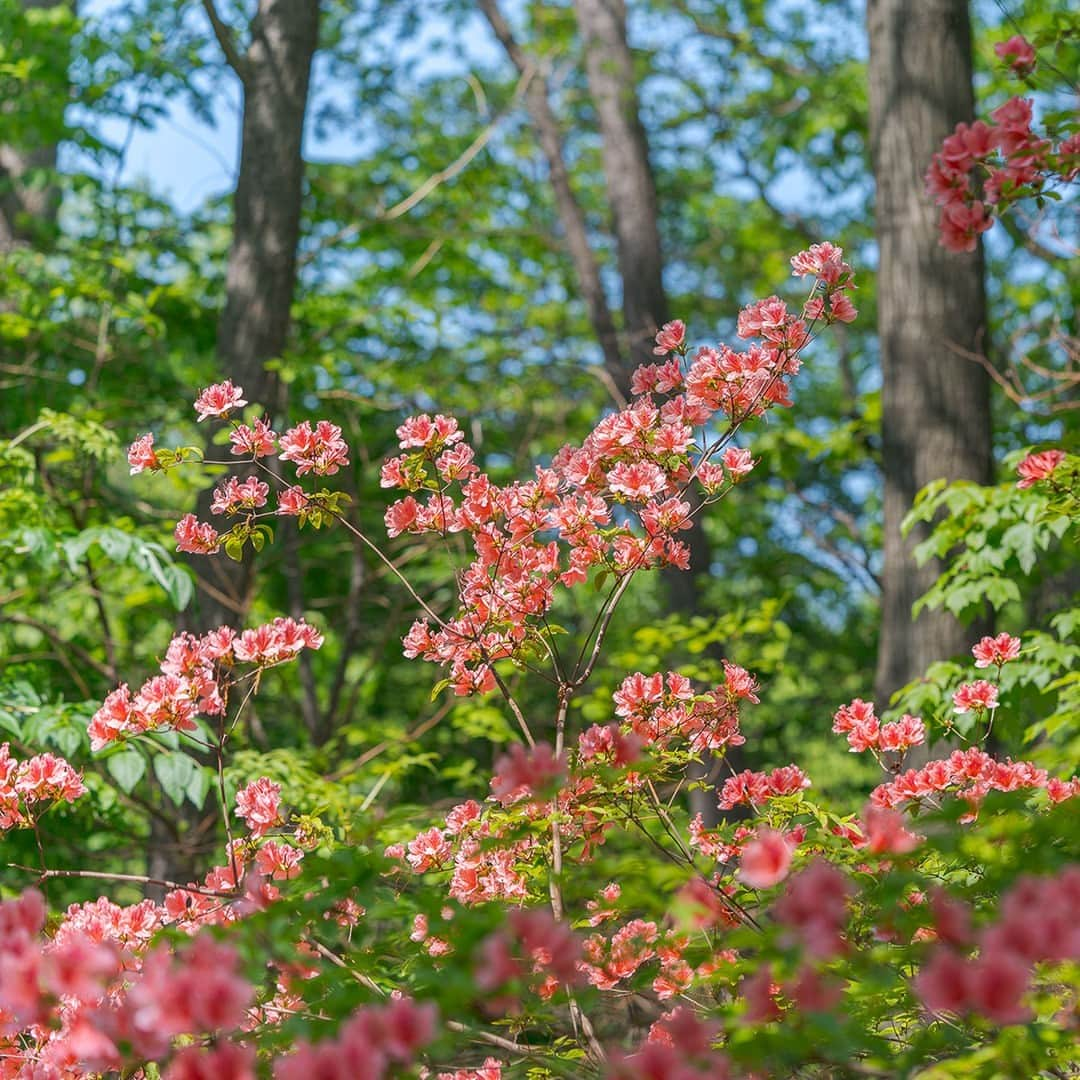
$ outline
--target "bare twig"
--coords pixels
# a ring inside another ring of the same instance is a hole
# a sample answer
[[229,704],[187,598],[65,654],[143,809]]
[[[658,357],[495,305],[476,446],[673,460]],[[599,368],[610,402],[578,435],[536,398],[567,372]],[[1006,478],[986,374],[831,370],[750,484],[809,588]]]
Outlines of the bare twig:
[[236,44],[232,29],[221,19],[213,0],[201,0],[215,36],[227,62],[244,84],[248,83],[249,75],[249,65],[247,60],[240,52]]

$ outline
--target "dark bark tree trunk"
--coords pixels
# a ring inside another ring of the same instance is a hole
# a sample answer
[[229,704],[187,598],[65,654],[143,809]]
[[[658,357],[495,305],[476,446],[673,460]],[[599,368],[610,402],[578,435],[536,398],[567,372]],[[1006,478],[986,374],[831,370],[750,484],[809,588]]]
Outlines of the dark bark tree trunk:
[[[605,181],[615,237],[622,294],[626,362],[623,386],[637,366],[656,361],[652,351],[656,330],[670,317],[663,281],[663,261],[656,190],[649,155],[647,135],[640,119],[636,76],[627,31],[625,0],[574,0],[582,40],[588,84],[601,136]],[[674,611],[691,615],[699,610],[701,577],[708,574],[710,561],[709,544],[698,518],[684,536],[691,549],[691,573],[672,571],[665,575],[666,588]]]
[[662,279],[663,261],[659,232],[657,198],[649,157],[647,137],[639,115],[637,84],[627,33],[625,0],[574,0],[583,45],[588,83],[602,139],[602,157],[623,289],[622,306],[631,368],[653,361],[652,347],[655,332],[668,318],[668,307]]
[[973,634],[945,612],[925,612],[913,623],[911,607],[937,577],[939,565],[915,566],[911,552],[921,535],[900,536],[900,523],[920,488],[938,478],[989,483],[992,474],[989,381],[984,369],[955,350],[987,351],[982,248],[967,256],[948,253],[938,243],[937,210],[924,192],[923,177],[935,150],[959,120],[971,121],[973,108],[971,32],[967,0],[868,0],[870,129],[873,164],[877,184],[878,312],[883,390],[884,550],[882,616],[875,694],[882,705],[897,688],[919,676],[930,662],[966,651]]
[[[265,363],[281,355],[286,347],[295,288],[304,167],[301,151],[311,66],[318,42],[319,0],[261,0],[250,27],[250,43],[244,55],[239,54],[228,30],[218,19],[211,3],[205,4],[216,34],[243,87],[243,111],[239,173],[235,192],[233,236],[227,263],[225,304],[218,326],[217,350],[222,376],[243,387],[247,400],[263,404],[271,415],[280,414],[284,405],[281,382]],[[238,620],[248,609],[253,578],[250,563],[217,558],[193,563],[202,585],[194,616],[202,630]],[[213,490],[207,489],[199,497],[197,514],[207,520]]]
[[[291,306],[295,290],[304,170],[302,143],[312,61],[318,45],[320,9],[318,0],[261,0],[250,26],[250,44],[241,54],[229,28],[221,21],[211,0],[204,0],[204,8],[227,60],[243,84],[243,112],[239,171],[234,200],[234,227],[227,265],[225,305],[219,322],[217,348],[222,376],[243,387],[248,401],[264,405],[271,416],[284,412],[283,385],[265,363],[283,354],[288,340]],[[219,557],[191,562],[199,578],[199,599],[187,615],[187,628],[195,633],[242,621],[249,605],[254,581],[252,564]],[[186,881],[197,865],[195,854],[182,845],[164,846],[157,819],[151,841],[149,876]],[[213,488],[201,492],[196,509],[201,520],[208,520]],[[291,592],[300,584],[290,579]]]
[[596,259],[590,242],[585,214],[573,190],[564,154],[560,125],[550,103],[546,76],[519,45],[495,0],[479,0],[479,5],[497,38],[521,75],[533,72],[525,94],[526,107],[540,143],[553,191],[557,213],[565,235],[566,246],[587,307],[591,324],[602,350],[605,369],[616,398],[628,398],[632,370],[622,352]]
[[[43,180],[43,175],[55,170],[57,162],[57,141],[50,139],[38,145],[19,146],[0,144],[0,253],[18,245],[49,246],[60,204],[60,194],[56,184]],[[23,9],[48,8],[68,8],[75,12],[75,0],[22,0]],[[55,128],[58,133],[63,128],[63,114],[68,100],[63,87],[58,87],[56,97]],[[66,49],[66,43],[57,42],[56,47]]]

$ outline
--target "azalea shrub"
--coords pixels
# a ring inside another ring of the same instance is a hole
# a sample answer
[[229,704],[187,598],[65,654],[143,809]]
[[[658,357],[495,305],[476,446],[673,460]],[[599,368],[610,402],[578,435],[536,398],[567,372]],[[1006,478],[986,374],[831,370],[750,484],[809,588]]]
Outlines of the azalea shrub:
[[[283,529],[348,528],[383,561],[417,609],[404,654],[432,667],[433,694],[498,701],[518,735],[495,762],[488,795],[424,817],[386,811],[354,822],[326,821],[314,798],[292,806],[269,775],[232,785],[229,757],[265,678],[325,643],[322,630],[299,618],[175,635],[150,680],[115,688],[89,722],[89,742],[114,780],[139,783],[131,755],[150,754],[156,777],[182,799],[216,807],[223,849],[198,881],[139,879],[162,897],[124,905],[102,898],[49,913],[41,889],[64,875],[117,883],[126,875],[55,867],[38,831],[41,816],[84,797],[89,779],[51,752],[22,758],[0,750],[0,829],[37,835],[37,861],[15,866],[29,887],[0,904],[0,1074],[44,1078],[106,1074],[181,1078],[416,1077],[482,1080],[517,1077],[704,1078],[808,1075],[1059,1076],[1075,1071],[1080,981],[1080,782],[1067,767],[1076,693],[1063,652],[1073,625],[1062,612],[1059,637],[1005,632],[973,642],[969,664],[952,662],[891,702],[837,701],[834,716],[805,718],[878,766],[880,781],[849,806],[822,799],[798,759],[755,771],[728,767],[713,787],[690,776],[705,755],[718,762],[745,741],[741,721],[766,692],[751,670],[723,658],[723,681],[709,686],[678,670],[625,671],[596,721],[579,709],[628,595],[641,575],[688,570],[687,528],[721,498],[750,498],[756,461],[746,433],[773,409],[792,407],[792,388],[818,334],[856,318],[854,273],[838,247],[822,242],[790,260],[806,291],[794,305],[774,295],[744,308],[737,325],[747,347],[691,346],[681,321],[657,334],[656,362],[635,372],[632,401],[519,482],[494,484],[454,417],[414,415],[398,427],[400,454],[382,464],[387,540],[360,533],[333,481],[352,453],[337,425],[313,417],[282,432],[229,380],[199,393],[196,416],[227,431],[225,460],[142,436],[128,451],[132,475],[214,464],[231,468],[213,493],[210,522],[185,514],[175,528],[177,550],[209,558],[256,558]],[[1025,455],[998,495],[929,491],[914,512],[936,522],[926,550],[947,556],[973,535],[966,508],[991,502],[1031,529],[980,542],[985,561],[960,559],[925,602],[954,607],[980,571],[1006,577],[1006,552],[1045,550],[1075,528],[1080,462],[1054,447]],[[395,562],[393,540],[408,536],[459,556],[453,607],[436,606]],[[558,623],[571,596],[592,613],[575,634]],[[689,788],[707,788],[715,813],[688,813]],[[549,706],[522,705],[521,681],[536,681]]]
[[[194,419],[217,430],[204,446],[162,445],[148,432],[128,448],[130,475],[217,470],[208,518],[177,514],[175,549],[194,559],[257,560],[324,527],[347,530],[385,569],[416,617],[401,647],[449,708],[476,701],[502,725],[484,795],[443,806],[398,806],[375,786],[358,810],[343,811],[322,777],[251,768],[245,740],[263,686],[329,647],[335,628],[299,616],[175,633],[143,684],[120,682],[75,734],[69,717],[36,727],[18,717],[43,711],[19,699],[0,715],[13,741],[0,746],[0,837],[9,853],[0,914],[0,1076],[63,1080],[106,1074],[172,1080],[340,1078],[680,1080],[804,1076],[1063,1077],[1080,1071],[1080,781],[1072,772],[1080,750],[1080,610],[1062,593],[1049,617],[1026,629],[1017,614],[1072,558],[1080,506],[1080,461],[1062,446],[1025,447],[1005,459],[1011,477],[996,486],[934,483],[919,496],[906,524],[927,526],[915,557],[941,559],[945,571],[918,605],[968,618],[992,607],[999,632],[973,638],[969,657],[944,657],[891,701],[844,700],[800,722],[864,764],[840,798],[798,753],[750,770],[739,762],[768,686],[749,665],[718,655],[713,666],[664,664],[638,670],[611,648],[642,578],[690,570],[689,532],[718,500],[754,498],[753,425],[796,404],[798,377],[818,335],[857,319],[855,275],[838,246],[821,242],[790,259],[800,296],[759,299],[738,314],[739,345],[692,346],[681,320],[657,332],[654,361],[634,373],[631,400],[520,480],[498,483],[459,419],[441,414],[404,417],[377,481],[388,493],[384,536],[368,536],[352,517],[342,475],[358,454],[335,423],[312,415],[279,433],[267,408],[227,378],[197,394]],[[1076,180],[1077,136],[1064,119],[1045,137],[1034,132],[1032,102],[1018,97],[949,137],[929,169],[946,247],[967,251],[1007,207]],[[200,814],[209,858],[192,880],[113,872],[91,857],[78,867],[52,850],[46,818],[138,800],[145,783]],[[61,555],[78,560],[93,543],[143,568],[178,601],[190,595],[190,579],[155,546],[101,527]],[[1034,78],[1037,50],[1017,36],[996,49],[1018,79]],[[74,882],[102,890],[97,899],[52,907],[48,890]],[[455,573],[436,585],[415,552]],[[68,761],[85,741],[95,763],[82,770]]]

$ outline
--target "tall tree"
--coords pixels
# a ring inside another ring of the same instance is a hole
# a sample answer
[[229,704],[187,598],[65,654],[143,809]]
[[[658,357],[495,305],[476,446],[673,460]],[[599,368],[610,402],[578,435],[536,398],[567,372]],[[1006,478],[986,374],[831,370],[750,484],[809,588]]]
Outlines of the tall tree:
[[945,612],[924,613],[914,622],[911,607],[941,572],[936,563],[917,568],[911,554],[921,535],[901,536],[900,525],[919,489],[936,478],[990,482],[992,466],[988,375],[969,355],[985,352],[987,319],[981,247],[969,255],[949,254],[938,244],[937,211],[924,193],[923,176],[935,150],[958,121],[969,121],[974,113],[971,32],[967,0],[870,0],[868,7],[870,132],[873,166],[877,184],[878,316],[882,378],[884,501],[884,552],[881,632],[875,690],[880,701],[924,671],[930,662],[962,652],[972,634]]
[[[221,20],[212,0],[204,0],[204,8],[227,62],[239,78],[243,92],[240,162],[234,198],[234,224],[227,264],[224,307],[218,325],[217,351],[223,376],[243,386],[249,399],[281,411],[281,382],[265,364],[282,354],[287,344],[295,286],[304,174],[302,144],[312,61],[318,45],[320,10],[318,0],[260,0],[250,25],[246,50],[241,51],[230,27]],[[250,563],[232,564],[228,559],[199,562],[201,593],[196,617],[204,629],[235,620],[248,606],[252,581]],[[199,517],[207,518],[213,491],[206,489],[199,498]]]
[[663,262],[656,191],[646,132],[640,118],[637,82],[627,31],[625,0],[574,0],[582,40],[588,84],[601,135],[604,172],[617,249],[619,271],[622,284],[622,304],[629,356],[633,366],[651,362],[654,332],[668,319],[668,303],[663,282]]
[[[226,273],[224,306],[219,320],[216,350],[223,376],[244,387],[248,399],[281,414],[284,404],[282,384],[266,362],[282,355],[288,342],[291,308],[296,285],[304,170],[302,145],[312,62],[318,45],[320,8],[318,0],[260,0],[248,30],[248,45],[243,51],[211,0],[202,4],[227,62],[241,82],[243,93],[240,162],[233,202],[234,220]],[[220,559],[192,562],[199,581],[199,601],[188,614],[190,629],[202,631],[241,620],[249,607],[254,579],[251,562]],[[165,846],[169,826],[154,818],[150,854],[150,876],[171,879],[187,873],[193,856],[187,845]],[[209,518],[213,492],[209,486],[200,493],[197,512],[201,519]],[[290,599],[299,601],[299,568],[291,560]],[[304,716],[312,727],[317,717]]]
[[39,244],[47,240],[55,224],[60,200],[59,191],[50,174],[56,169],[58,143],[63,133],[68,84],[67,70],[70,22],[75,15],[75,0],[18,0],[5,13],[6,31],[16,60],[33,60],[34,79],[18,87],[19,101],[10,109],[0,130],[4,136],[0,146],[0,252],[20,243]]

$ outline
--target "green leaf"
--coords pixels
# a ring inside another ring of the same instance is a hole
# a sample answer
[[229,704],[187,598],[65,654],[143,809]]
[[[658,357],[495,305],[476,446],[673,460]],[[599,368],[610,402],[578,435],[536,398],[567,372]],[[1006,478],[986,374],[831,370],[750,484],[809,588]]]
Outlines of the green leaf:
[[154,772],[164,791],[178,807],[183,802],[198,766],[190,757],[178,752],[161,753],[154,758]]
[[183,611],[189,604],[194,594],[194,584],[190,571],[179,563],[168,567],[163,568],[161,576],[163,587],[172,604],[177,611]]
[[106,762],[106,768],[110,775],[125,794],[129,795],[146,771],[146,761],[144,757],[137,749],[126,749],[109,757]]
[[234,561],[241,561],[243,556],[244,538],[235,534],[230,534],[224,542],[224,549],[227,556]]
[[191,803],[201,810],[204,805],[215,775],[212,769],[205,767],[197,767],[186,789],[186,796]]

